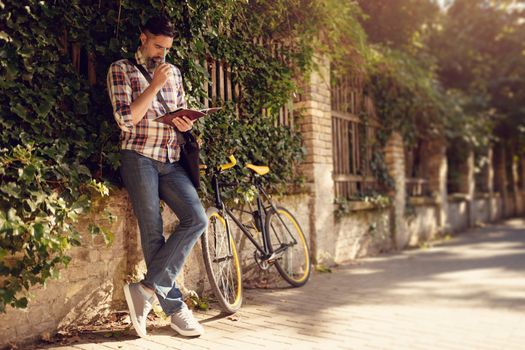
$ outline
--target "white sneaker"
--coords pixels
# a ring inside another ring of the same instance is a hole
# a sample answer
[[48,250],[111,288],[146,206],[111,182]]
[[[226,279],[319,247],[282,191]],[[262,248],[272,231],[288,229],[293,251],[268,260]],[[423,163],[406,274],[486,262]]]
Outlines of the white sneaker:
[[194,317],[191,310],[189,310],[187,306],[184,302],[182,308],[171,315],[171,321],[170,325],[172,329],[173,329],[183,336],[200,336],[204,334],[204,329]]
[[135,330],[140,337],[146,337],[147,335],[146,327],[147,315],[151,311],[155,298],[155,294],[149,296],[140,283],[133,283],[124,285],[124,292],[126,300],[130,313],[130,317]]

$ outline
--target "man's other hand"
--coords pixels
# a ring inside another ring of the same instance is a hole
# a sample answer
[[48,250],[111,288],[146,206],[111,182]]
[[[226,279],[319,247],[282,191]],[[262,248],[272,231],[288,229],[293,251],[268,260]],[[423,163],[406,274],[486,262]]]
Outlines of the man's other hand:
[[176,128],[181,132],[185,132],[191,130],[193,126],[193,121],[188,118],[189,117],[183,116],[182,117],[178,117],[173,119],[173,123]]

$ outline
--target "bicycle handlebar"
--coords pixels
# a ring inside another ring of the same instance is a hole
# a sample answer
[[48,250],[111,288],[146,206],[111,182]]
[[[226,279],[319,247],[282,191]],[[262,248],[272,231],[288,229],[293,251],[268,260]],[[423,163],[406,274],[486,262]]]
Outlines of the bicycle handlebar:
[[218,167],[219,171],[224,171],[229,169],[233,167],[237,164],[237,162],[236,158],[232,155],[230,155],[229,158],[230,162],[225,164],[219,165]]

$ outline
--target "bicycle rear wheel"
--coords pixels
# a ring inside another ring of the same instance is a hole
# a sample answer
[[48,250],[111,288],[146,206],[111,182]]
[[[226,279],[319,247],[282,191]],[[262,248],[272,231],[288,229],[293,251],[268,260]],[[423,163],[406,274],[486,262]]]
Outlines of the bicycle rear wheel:
[[311,272],[311,266],[308,245],[304,234],[299,224],[293,215],[286,209],[282,207],[277,207],[277,211],[272,211],[267,215],[265,224],[266,232],[268,236],[271,253],[275,253],[276,259],[274,263],[281,276],[292,286],[297,287],[304,285],[309,279]]
[[209,281],[214,294],[217,299],[222,310],[227,313],[232,314],[239,310],[241,306],[243,297],[242,288],[242,279],[241,268],[239,258],[231,232],[225,218],[221,214],[217,208],[212,207],[207,210],[208,224],[208,228],[201,238],[204,261]]

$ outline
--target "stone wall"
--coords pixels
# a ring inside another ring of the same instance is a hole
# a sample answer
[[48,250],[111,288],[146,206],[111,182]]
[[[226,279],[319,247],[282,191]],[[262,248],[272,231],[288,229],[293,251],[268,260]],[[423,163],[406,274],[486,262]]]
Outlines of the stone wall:
[[451,197],[448,202],[447,223],[447,227],[453,232],[460,232],[466,229],[469,225],[469,205],[468,201],[464,198],[455,198]]
[[492,221],[491,218],[491,211],[492,213],[490,197],[488,196],[480,196],[475,198],[473,202],[473,212],[474,218],[473,216],[474,225],[479,225],[479,224]]
[[[7,308],[7,313],[0,316],[0,346],[12,341],[18,342],[31,338],[38,337],[45,332],[51,332],[61,327],[74,323],[81,323],[90,321],[99,317],[104,317],[110,311],[123,306],[124,299],[122,288],[123,282],[128,276],[128,262],[134,258],[126,253],[131,242],[136,240],[129,228],[129,221],[131,210],[126,194],[119,191],[112,195],[107,205],[118,218],[111,228],[115,234],[113,243],[108,247],[101,236],[91,236],[87,233],[83,234],[82,246],[73,248],[70,253],[72,259],[67,269],[62,269],[59,280],[50,280],[46,286],[36,286],[31,288],[29,306],[24,310]],[[82,222],[76,227],[85,232]]]
[[[69,252],[72,258],[69,268],[61,270],[60,279],[49,281],[46,286],[38,286],[31,289],[31,296],[28,308],[24,310],[8,308],[6,315],[0,315],[0,347],[9,342],[20,342],[40,337],[47,332],[53,332],[60,328],[87,323],[93,320],[106,317],[110,311],[126,309],[122,287],[126,281],[140,281],[145,271],[145,265],[143,260],[138,229],[126,192],[119,189],[112,194],[106,205],[117,218],[111,228],[115,240],[107,247],[102,237],[83,234],[82,246],[76,247]],[[183,293],[187,294],[191,289],[200,295],[209,293],[206,271],[203,262],[200,240],[189,256],[182,272],[178,277],[177,282]],[[307,239],[310,239],[309,222],[308,194],[273,198],[275,202],[291,211],[299,222]],[[254,247],[237,229],[235,235],[244,268],[252,270],[251,278],[261,275],[260,271],[254,268],[253,257]],[[178,220],[168,207],[164,206],[163,211],[164,226],[167,238],[176,226]],[[82,228],[83,223],[79,223],[77,227]]]
[[412,211],[406,215],[405,219],[406,221],[408,241],[407,245],[412,247],[417,246],[433,238],[439,231],[436,202],[430,198],[411,198],[409,200]]
[[394,246],[390,230],[391,224],[391,220],[390,209],[371,209],[363,209],[353,210],[350,214],[336,220],[335,229],[335,233],[336,239],[334,243],[335,247],[335,254],[334,261],[338,263],[366,256],[376,255],[381,252],[393,250]]

